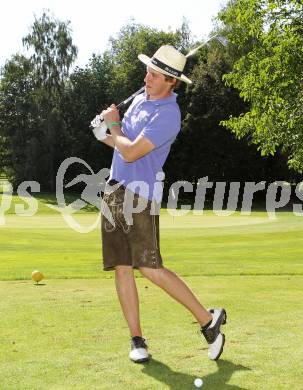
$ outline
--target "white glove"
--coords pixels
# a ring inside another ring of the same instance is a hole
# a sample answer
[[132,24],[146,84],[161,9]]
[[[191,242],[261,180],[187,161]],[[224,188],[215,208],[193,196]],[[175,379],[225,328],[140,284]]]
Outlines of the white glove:
[[93,132],[96,138],[101,141],[105,139],[106,139],[107,135],[107,126],[105,122],[102,122],[101,126],[93,128]]
[[107,130],[107,126],[105,122],[101,120],[103,119],[101,115],[97,115],[91,123],[91,125],[93,128],[93,132],[96,138],[101,141],[105,139],[107,136],[106,134]]

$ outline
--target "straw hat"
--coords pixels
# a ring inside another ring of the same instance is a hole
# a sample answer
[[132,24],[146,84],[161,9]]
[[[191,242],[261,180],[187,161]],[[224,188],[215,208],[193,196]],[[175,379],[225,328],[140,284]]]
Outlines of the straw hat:
[[159,72],[166,75],[171,76],[184,82],[188,84],[192,84],[192,81],[185,76],[182,72],[186,63],[186,57],[180,52],[171,45],[164,45],[159,48],[153,56],[152,58],[149,57],[143,54],[138,55],[139,60],[146,65]]

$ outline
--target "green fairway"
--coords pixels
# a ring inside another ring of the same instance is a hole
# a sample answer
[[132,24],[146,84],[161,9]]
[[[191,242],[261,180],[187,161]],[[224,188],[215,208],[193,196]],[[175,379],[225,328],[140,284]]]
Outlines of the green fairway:
[[[31,218],[14,215],[13,207],[5,217],[5,225],[0,226],[1,255],[0,260],[0,366],[1,390],[48,389],[194,389],[194,379],[200,376],[204,381],[203,389],[219,390],[254,389],[302,389],[300,369],[303,356],[303,302],[303,220],[289,212],[279,212],[274,220],[268,218],[266,212],[253,212],[249,217],[236,213],[227,217],[218,217],[210,210],[199,216],[191,214],[173,218],[166,209],[161,210],[161,250],[165,265],[182,276],[206,306],[224,306],[228,313],[228,323],[224,329],[227,339],[222,359],[216,363],[208,360],[206,344],[197,333],[198,327],[190,313],[154,285],[137,275],[141,306],[142,326],[153,357],[147,365],[135,365],[128,360],[129,336],[116,296],[113,273],[102,271],[100,236],[99,227],[84,235],[70,228],[59,213],[46,207],[47,202],[54,202],[52,197],[45,196],[39,200],[39,213]],[[98,220],[97,212],[82,212],[74,216],[81,225],[88,226]],[[38,287],[29,279],[34,268],[42,271],[46,278]]]

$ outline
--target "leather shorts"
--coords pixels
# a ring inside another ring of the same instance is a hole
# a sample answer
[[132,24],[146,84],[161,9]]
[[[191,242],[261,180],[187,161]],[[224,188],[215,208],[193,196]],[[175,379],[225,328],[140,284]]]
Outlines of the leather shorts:
[[106,184],[101,206],[102,218],[101,222],[102,238],[103,270],[113,270],[115,266],[122,265],[132,266],[134,268],[144,267],[155,268],[163,268],[163,264],[159,244],[159,209],[156,203],[141,197],[118,183],[114,179]]

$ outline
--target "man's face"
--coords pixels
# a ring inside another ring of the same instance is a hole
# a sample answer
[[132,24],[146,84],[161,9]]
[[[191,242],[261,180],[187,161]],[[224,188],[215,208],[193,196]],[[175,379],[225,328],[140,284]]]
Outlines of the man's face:
[[146,91],[148,95],[152,98],[156,98],[155,99],[164,97],[169,95],[171,90],[172,83],[168,81],[165,80],[165,76],[161,73],[156,71],[153,69],[149,67],[147,67],[147,72],[144,81],[146,85]]

